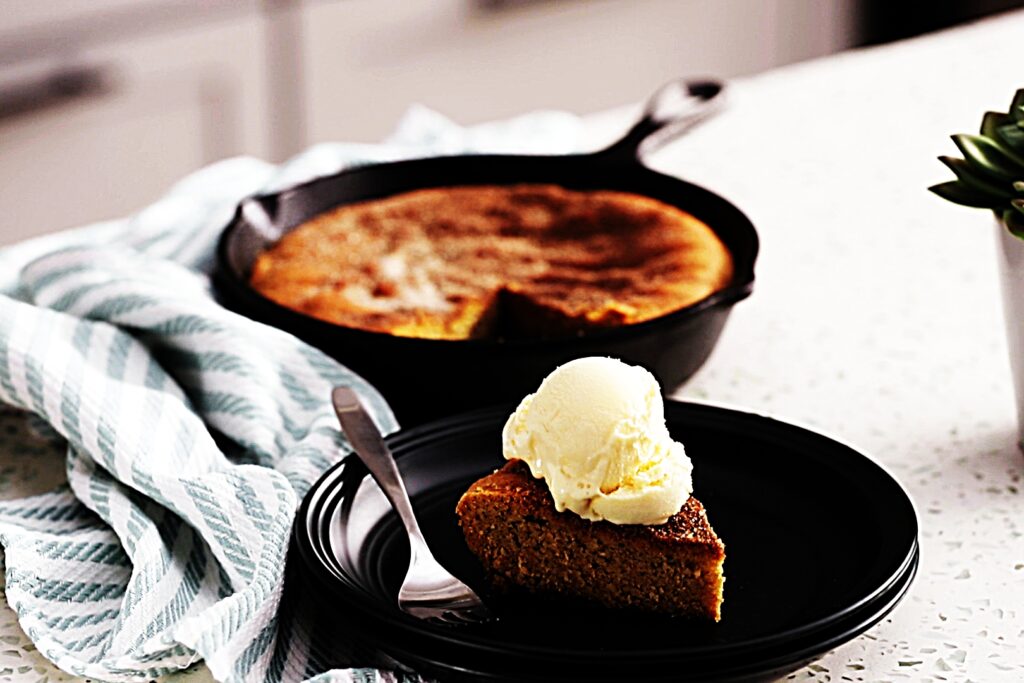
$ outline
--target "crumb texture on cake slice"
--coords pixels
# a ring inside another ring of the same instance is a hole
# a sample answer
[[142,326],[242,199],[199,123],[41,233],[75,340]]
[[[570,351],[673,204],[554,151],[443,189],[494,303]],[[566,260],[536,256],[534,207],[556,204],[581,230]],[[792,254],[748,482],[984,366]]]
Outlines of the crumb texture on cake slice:
[[603,521],[589,522],[570,512],[557,512],[543,482],[532,477],[524,463],[513,460],[502,469],[476,482],[460,499],[456,510],[468,546],[481,562],[493,586],[499,590],[522,589],[585,599],[612,608],[621,608],[720,619],[723,590],[724,544],[716,535],[700,502],[691,496],[679,513],[660,526],[618,525]]

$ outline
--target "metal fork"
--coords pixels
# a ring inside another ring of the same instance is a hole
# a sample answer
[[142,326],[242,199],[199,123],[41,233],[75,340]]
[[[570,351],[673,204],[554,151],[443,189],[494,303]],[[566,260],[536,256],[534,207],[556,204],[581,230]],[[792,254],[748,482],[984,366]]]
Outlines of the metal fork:
[[409,538],[410,552],[410,564],[398,596],[399,608],[418,618],[449,624],[478,623],[492,618],[491,613],[474,591],[439,564],[430,551],[415,517],[407,491],[392,454],[356,393],[347,387],[335,387],[332,392],[332,402],[342,428],[358,457],[362,460],[403,523]]

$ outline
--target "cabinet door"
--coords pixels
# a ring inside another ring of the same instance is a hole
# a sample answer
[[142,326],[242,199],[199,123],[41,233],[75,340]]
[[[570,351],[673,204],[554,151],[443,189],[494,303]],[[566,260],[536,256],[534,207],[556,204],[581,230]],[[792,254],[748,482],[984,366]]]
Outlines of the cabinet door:
[[410,104],[419,102],[436,109],[462,123],[474,123],[547,108],[589,113],[642,100],[664,81],[683,76],[734,77],[842,49],[854,40],[855,0],[350,0],[305,4],[310,138],[314,140],[347,139],[374,141],[387,134]]
[[[70,54],[37,58],[27,76],[25,64],[0,66],[0,245],[48,232],[132,213],[159,197],[175,182],[199,167],[227,156],[264,153],[265,89],[262,76],[262,19],[256,14],[232,16],[231,21],[194,24],[163,33],[116,36],[71,50]],[[17,94],[30,90],[33,80],[86,66],[102,74],[105,87],[77,97],[43,99],[34,105]],[[3,108],[5,92],[8,102],[19,100],[14,110]]]
[[117,92],[88,96],[87,100],[57,104],[53,110],[29,112],[0,122],[0,243],[8,243],[53,230],[129,213],[155,198],[176,179],[203,164],[205,158],[202,133],[207,105],[189,81],[154,83],[129,93]]

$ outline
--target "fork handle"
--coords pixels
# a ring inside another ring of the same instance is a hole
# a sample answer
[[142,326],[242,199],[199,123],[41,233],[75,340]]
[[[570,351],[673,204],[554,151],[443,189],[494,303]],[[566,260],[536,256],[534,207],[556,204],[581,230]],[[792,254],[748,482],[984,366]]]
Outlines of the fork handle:
[[380,432],[355,392],[347,387],[335,387],[332,392],[332,402],[341,426],[355,453],[365,465],[400,518],[410,536],[425,545],[424,539],[414,514],[407,490],[400,475],[393,455],[384,441]]

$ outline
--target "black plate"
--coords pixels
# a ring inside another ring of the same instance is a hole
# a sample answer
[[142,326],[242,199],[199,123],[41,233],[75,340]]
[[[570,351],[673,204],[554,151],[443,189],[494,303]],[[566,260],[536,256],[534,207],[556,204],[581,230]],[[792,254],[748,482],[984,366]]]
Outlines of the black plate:
[[[722,621],[717,624],[573,607],[542,599],[494,604],[501,618],[494,624],[455,629],[432,625],[402,614],[395,605],[397,589],[407,565],[408,547],[397,518],[355,457],[331,469],[311,490],[301,506],[294,534],[296,576],[315,601],[327,647],[354,642],[366,662],[394,661],[439,677],[474,680],[566,680],[613,681],[636,675],[640,665],[647,680],[737,680],[789,671],[869,628],[893,608],[909,587],[918,562],[916,514],[907,494],[884,469],[852,448],[805,429],[760,416],[715,407],[667,401],[666,414],[670,429],[694,461],[695,494],[706,506],[712,524],[727,546],[725,597]],[[473,480],[501,465],[500,431],[511,405],[425,425],[390,438],[430,546],[445,566],[486,594],[479,568],[463,542],[454,513],[456,501]]]
[[[382,393],[403,425],[410,426],[484,405],[517,399],[535,388],[555,367],[578,357],[606,355],[648,368],[668,390],[692,376],[710,354],[734,305],[751,294],[759,243],[755,227],[737,207],[712,191],[644,167],[641,155],[710,114],[720,101],[721,84],[714,82],[673,83],[654,94],[643,116],[620,141],[597,153],[557,156],[473,155],[419,159],[353,168],[278,192],[244,199],[219,241],[214,279],[216,295],[225,306],[300,337],[366,378]],[[706,223],[718,235],[733,257],[734,275],[728,286],[697,303],[648,321],[568,337],[460,340],[440,340],[403,337],[347,327],[321,320],[286,308],[261,295],[248,284],[255,258],[289,231],[333,207],[429,187],[518,183],[548,183],[579,190],[616,190],[644,195],[684,210]]]

